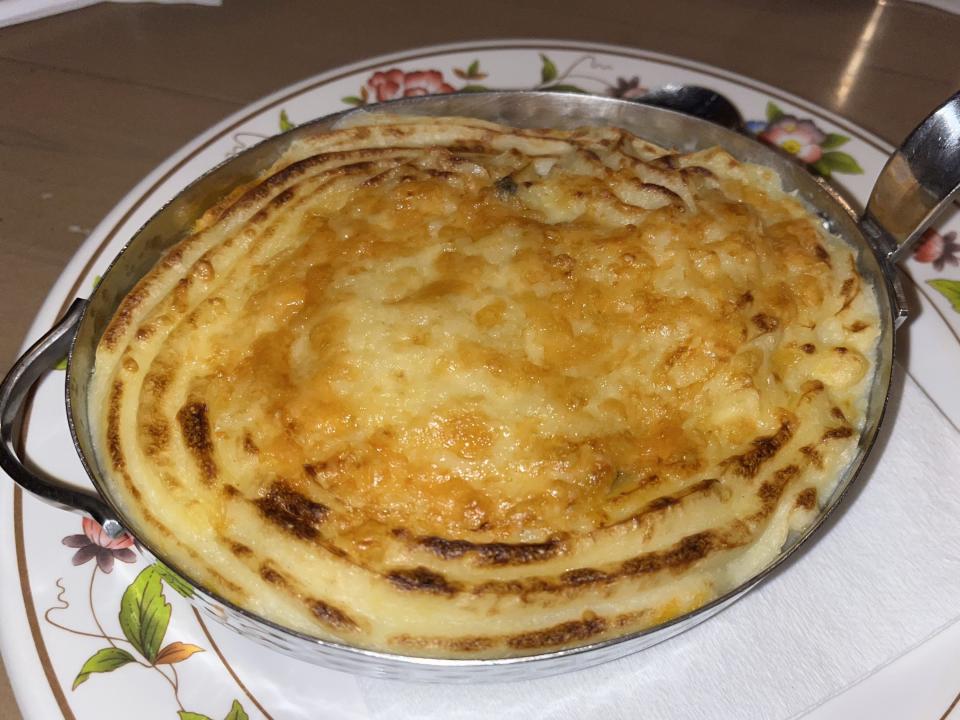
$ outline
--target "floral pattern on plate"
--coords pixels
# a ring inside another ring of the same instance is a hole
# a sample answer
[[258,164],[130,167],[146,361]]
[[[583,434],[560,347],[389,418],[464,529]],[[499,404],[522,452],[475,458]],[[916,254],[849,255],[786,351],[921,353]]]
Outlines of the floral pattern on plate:
[[[785,112],[772,101],[767,101],[765,120],[747,121],[746,129],[760,140],[783,150],[821,176],[828,178],[834,173],[863,174],[863,169],[850,154],[835,149],[849,142],[850,137],[836,132],[825,132],[810,118],[801,118]],[[466,69],[454,68],[453,74],[466,83],[459,87],[449,84],[440,70],[404,70],[398,67],[373,72],[357,94],[341,98],[345,104],[357,106],[415,96],[461,92],[475,92],[508,87],[504,84],[494,85],[478,83],[489,75],[481,70],[479,60],[473,60]],[[587,54],[575,59],[561,70],[547,54],[540,53],[540,82],[525,89],[578,93],[591,92],[624,99],[641,99],[650,89],[642,84],[638,75],[630,77],[585,74],[584,67],[603,72],[612,69]],[[293,127],[283,110],[279,125],[284,130]]]
[[849,142],[851,137],[834,132],[826,132],[817,125],[813,119],[802,118],[786,113],[772,101],[768,101],[766,108],[766,119],[746,122],[746,129],[760,140],[770,145],[778,147],[806,165],[814,172],[826,178],[835,173],[862,174],[863,170],[850,154],[835,149]]
[[[103,640],[108,645],[94,652],[83,664],[72,683],[71,691],[76,691],[94,675],[113,672],[127,665],[137,665],[160,674],[171,688],[180,720],[211,720],[210,716],[185,709],[180,697],[180,675],[176,667],[204,649],[194,644],[176,641],[163,644],[173,611],[164,594],[165,588],[172,589],[185,598],[192,594],[191,586],[161,563],[155,562],[144,567],[123,592],[119,602],[117,621],[122,634],[109,634],[98,615],[94,597],[94,586],[98,576],[111,574],[115,560],[131,564],[137,562],[138,556],[131,548],[136,546],[135,540],[125,532],[113,538],[94,520],[85,517],[82,521],[82,533],[63,537],[62,544],[76,550],[71,562],[76,567],[95,559],[88,586],[87,609],[97,631],[83,630],[60,622],[58,617],[71,608],[62,578],[57,580],[57,604],[46,609],[44,619],[55,627],[79,637]],[[224,720],[249,720],[239,700],[234,700]]]
[[[960,245],[957,241],[957,231],[951,231],[942,233],[932,226],[924,232],[920,242],[913,252],[913,260],[919,263],[930,263],[934,271],[941,272],[949,265],[957,268],[960,264]],[[926,283],[939,292],[951,305],[954,311],[960,312],[960,280],[945,278],[926,279]]]
[[[358,94],[342,98],[343,103],[356,106],[414,96],[460,92],[477,92],[509,87],[515,89],[512,84],[480,84],[489,74],[481,70],[479,60],[475,59],[465,69],[453,68],[453,74],[465,83],[459,87],[455,87],[447,82],[439,69],[405,71],[396,67],[383,71],[375,71],[360,89]],[[617,77],[613,80],[592,74],[585,74],[590,70],[610,70],[608,66],[596,63],[592,56],[586,55],[574,59],[561,69],[546,53],[540,53],[539,82],[523,89],[563,92],[584,93],[593,92],[614,97],[630,99],[640,97],[649,90],[640,83],[639,76]],[[594,86],[585,88],[584,83]]]

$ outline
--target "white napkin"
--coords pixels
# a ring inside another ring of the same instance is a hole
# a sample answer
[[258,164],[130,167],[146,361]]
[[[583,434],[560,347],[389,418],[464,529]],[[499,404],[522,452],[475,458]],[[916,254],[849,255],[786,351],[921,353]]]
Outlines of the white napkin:
[[[60,13],[78,9],[95,4],[100,0],[0,0],[0,27],[21,23]],[[211,6],[217,6],[221,5],[221,0],[145,0],[149,2],[173,4],[195,4]],[[109,0],[113,2],[136,2],[141,0]]]
[[739,602],[689,632],[624,660],[563,676],[508,684],[460,686],[422,685],[370,679],[360,680],[363,694],[374,718],[498,718],[543,718],[731,720],[775,720],[800,716],[920,643],[960,614],[960,481],[960,436],[914,383],[898,367],[888,419],[872,459],[841,511],[812,546]]

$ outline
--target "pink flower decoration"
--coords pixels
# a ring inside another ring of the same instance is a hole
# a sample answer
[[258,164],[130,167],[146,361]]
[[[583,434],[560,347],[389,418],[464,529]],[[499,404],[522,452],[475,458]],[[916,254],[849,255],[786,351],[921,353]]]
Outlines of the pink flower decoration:
[[960,254],[960,244],[956,242],[957,232],[950,232],[942,235],[932,227],[926,230],[922,236],[921,242],[914,251],[914,259],[919,262],[932,263],[937,271],[942,270],[947,263],[956,266],[960,265],[958,258]]
[[128,533],[123,533],[114,538],[110,537],[96,521],[85,517],[82,522],[83,534],[70,535],[62,539],[62,545],[78,549],[72,559],[72,563],[77,566],[96,558],[99,569],[105,573],[112,572],[115,559],[128,563],[133,563],[136,559],[135,553],[129,549],[134,543],[133,539]]
[[641,84],[638,76],[634,76],[629,79],[618,77],[616,86],[608,86],[608,95],[618,98],[631,99],[641,97],[649,92],[649,89]]
[[442,73],[436,70],[405,72],[395,68],[384,72],[378,71],[371,76],[367,83],[370,93],[375,96],[378,102],[406,97],[454,92],[455,88],[445,82]]
[[809,164],[817,162],[821,158],[823,151],[821,145],[826,139],[826,135],[810,120],[801,120],[791,115],[783,115],[759,134],[759,139],[782,148],[802,161]]

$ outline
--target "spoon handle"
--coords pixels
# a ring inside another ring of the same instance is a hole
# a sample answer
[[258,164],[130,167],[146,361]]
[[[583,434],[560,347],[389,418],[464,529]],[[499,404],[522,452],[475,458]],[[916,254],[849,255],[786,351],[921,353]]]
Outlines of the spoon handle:
[[639,103],[671,110],[706,120],[736,131],[742,131],[744,124],[743,119],[739,111],[733,103],[723,95],[711,89],[692,85],[668,85],[655,89],[635,100]]
[[921,122],[887,161],[875,184],[861,223],[864,232],[874,240],[875,244],[891,262],[896,262],[909,252],[917,239],[960,189],[960,94],[958,92]]

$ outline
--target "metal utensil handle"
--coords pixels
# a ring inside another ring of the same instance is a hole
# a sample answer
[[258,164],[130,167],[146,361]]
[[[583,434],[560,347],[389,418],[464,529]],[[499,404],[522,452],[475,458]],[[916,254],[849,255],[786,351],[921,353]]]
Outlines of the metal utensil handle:
[[909,252],[915,242],[938,214],[960,189],[960,93],[957,93],[920,123],[887,162],[876,181],[861,223],[864,230],[891,262],[896,262]]
[[693,85],[679,84],[668,84],[632,99],[638,103],[671,110],[712,122],[738,132],[743,130],[744,122],[741,113],[728,98],[715,90]]
[[16,445],[23,422],[26,403],[30,390],[39,379],[66,356],[78,327],[87,301],[82,299],[76,299],[58,323],[20,357],[0,384],[0,467],[21,487],[41,499],[55,506],[94,517],[112,537],[122,530],[106,503],[94,492],[65,485],[38,469],[28,467],[20,457]]

